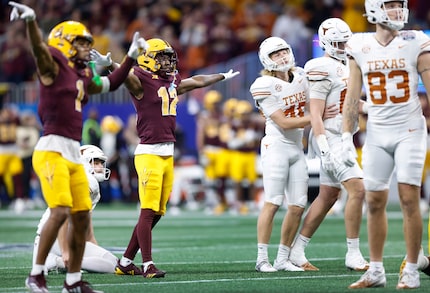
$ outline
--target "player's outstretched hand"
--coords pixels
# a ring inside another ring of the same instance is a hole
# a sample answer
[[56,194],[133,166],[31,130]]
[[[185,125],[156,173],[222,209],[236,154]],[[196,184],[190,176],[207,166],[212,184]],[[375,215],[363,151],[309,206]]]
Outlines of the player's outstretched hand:
[[27,21],[35,20],[36,16],[34,10],[26,5],[18,3],[13,1],[9,1],[8,4],[13,7],[13,8],[10,14],[10,21],[18,20],[19,19],[23,19]]
[[142,53],[149,48],[149,46],[145,39],[142,36],[141,38],[139,32],[135,32],[133,36],[133,40],[130,46],[129,50],[127,54],[130,58],[135,59]]
[[90,52],[90,56],[92,61],[94,61],[98,66],[109,67],[111,64],[112,66],[111,52],[109,52],[105,55],[102,54],[95,49],[92,49]]
[[228,72],[224,73],[219,73],[224,76],[224,80],[227,80],[232,78],[240,74],[240,72],[238,71],[233,72],[233,69],[230,69]]

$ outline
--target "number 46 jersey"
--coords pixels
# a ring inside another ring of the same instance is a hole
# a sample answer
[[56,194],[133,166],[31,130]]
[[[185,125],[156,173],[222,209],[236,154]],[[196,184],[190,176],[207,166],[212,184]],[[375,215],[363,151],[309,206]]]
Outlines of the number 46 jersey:
[[399,124],[422,115],[421,107],[417,93],[418,81],[417,63],[418,57],[422,52],[430,51],[430,39],[421,31],[412,31],[399,31],[399,34],[389,43],[385,46],[381,45],[376,39],[374,33],[362,33],[354,34],[352,38],[348,41],[346,50],[348,55],[352,56],[361,70],[363,83],[366,91],[367,100],[369,103],[369,117],[374,124]]

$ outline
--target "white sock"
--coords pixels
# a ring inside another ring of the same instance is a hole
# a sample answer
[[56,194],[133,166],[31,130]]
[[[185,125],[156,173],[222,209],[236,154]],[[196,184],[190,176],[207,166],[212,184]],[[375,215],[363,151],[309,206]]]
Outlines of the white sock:
[[82,277],[82,273],[81,272],[77,272],[75,273],[67,273],[66,276],[66,283],[69,285],[71,285],[75,283],[80,281]]
[[299,235],[298,237],[297,237],[293,246],[294,250],[303,252],[304,254],[305,249],[310,241],[312,239],[307,237],[306,237],[300,234]]
[[412,272],[418,270],[418,264],[415,263],[414,265],[414,263],[406,262],[406,264],[404,268],[404,271]]
[[268,261],[268,244],[258,243],[257,248],[257,260],[260,261]]
[[282,244],[279,244],[277,256],[276,258],[277,262],[284,262],[288,260],[290,252],[290,247],[287,246]]
[[348,238],[346,239],[348,252],[359,252],[359,238]]
[[384,271],[383,262],[377,262],[371,261],[369,264],[369,270],[376,271]]
[[145,273],[147,269],[150,264],[153,264],[153,261],[147,261],[149,262],[144,262],[143,265],[143,270]]
[[125,267],[131,264],[132,262],[133,261],[123,256],[122,257],[120,261],[120,265],[124,267]]
[[42,265],[34,264],[31,271],[30,275],[34,276],[37,275],[41,274],[44,270],[44,265]]

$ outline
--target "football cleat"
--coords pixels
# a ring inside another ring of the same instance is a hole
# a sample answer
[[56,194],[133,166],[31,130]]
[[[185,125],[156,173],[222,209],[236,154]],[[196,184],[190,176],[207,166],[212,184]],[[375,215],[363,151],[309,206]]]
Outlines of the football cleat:
[[420,278],[418,270],[413,271],[409,271],[403,270],[401,275],[399,277],[399,281],[396,287],[396,289],[415,289],[420,287]]
[[115,268],[115,274],[120,275],[142,275],[142,273],[141,269],[140,269],[132,263],[131,263],[125,267],[121,265],[119,259]]
[[142,274],[144,278],[163,278],[167,272],[157,269],[154,264],[150,264],[146,267],[147,268],[142,270]]
[[292,264],[301,268],[305,271],[319,271],[319,268],[318,268],[310,263],[305,256],[304,253],[300,254],[301,253],[298,253],[293,249],[290,254],[290,260]]
[[82,293],[103,293],[103,291],[100,291],[94,290],[90,287],[89,283],[81,280],[71,285],[68,285],[65,280],[64,283],[64,285],[62,290],[61,293],[73,293],[77,292]]
[[295,265],[288,260],[284,262],[280,262],[278,263],[276,259],[275,259],[273,267],[277,270],[280,271],[303,271],[305,270],[301,267]]
[[360,252],[356,252],[358,253],[347,253],[345,259],[345,265],[348,269],[358,271],[366,271],[369,267],[369,263],[365,260]]
[[315,266],[309,262],[307,262],[299,266],[305,271],[319,271],[319,268]]
[[268,261],[261,261],[256,264],[255,269],[258,272],[268,273],[273,272],[277,272],[277,268],[276,270]]
[[34,276],[30,275],[26,278],[25,283],[26,286],[31,293],[49,293],[49,292],[46,285],[46,281],[43,271],[41,274],[37,275]]
[[[418,269],[420,270],[427,275],[429,275],[430,277],[430,257],[424,255],[423,248],[421,247],[419,252],[417,264],[418,264]],[[407,255],[406,255],[403,260],[400,266],[399,275],[400,276],[402,275],[404,268],[406,265],[406,261]]]
[[385,287],[386,283],[385,270],[379,271],[375,271],[367,270],[361,277],[359,280],[351,284],[348,288],[353,289],[368,288],[381,287]]

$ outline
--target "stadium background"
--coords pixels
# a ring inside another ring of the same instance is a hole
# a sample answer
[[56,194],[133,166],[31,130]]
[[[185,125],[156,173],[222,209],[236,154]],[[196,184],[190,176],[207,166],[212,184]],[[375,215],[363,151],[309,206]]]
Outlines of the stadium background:
[[[257,54],[258,46],[262,40],[271,35],[282,37],[293,47],[297,65],[302,66],[310,58],[320,56],[322,52],[318,45],[316,32],[320,22],[329,17],[341,17],[349,24],[353,32],[368,31],[372,29],[364,17],[364,0],[293,0],[289,1],[225,0],[163,0],[155,1],[145,0],[129,1],[97,0],[91,1],[77,0],[20,1],[35,9],[40,26],[46,36],[54,25],[64,20],[73,19],[85,23],[94,36],[96,48],[103,53],[112,52],[113,60],[120,61],[128,47],[131,33],[138,29],[146,39],[160,37],[169,41],[178,53],[179,61],[179,71],[182,77],[198,74],[224,72],[232,68],[241,72],[239,76],[228,82],[222,82],[208,88],[196,90],[183,96],[178,106],[177,123],[183,134],[180,147],[182,156],[197,158],[195,139],[196,116],[201,109],[203,96],[208,90],[215,89],[222,93],[224,100],[233,97],[252,101],[248,88],[262,70]],[[10,8],[5,1],[0,1],[0,105],[14,106],[19,113],[29,111],[36,112],[38,96],[38,85],[25,31],[24,22],[9,22]],[[122,86],[117,92],[92,96],[89,103],[84,109],[84,120],[88,117],[89,111],[96,109],[100,118],[109,115],[119,116],[125,126],[130,115],[134,115],[134,109],[126,89]],[[423,0],[413,0],[408,3],[410,11],[408,28],[430,30],[430,2]]]

